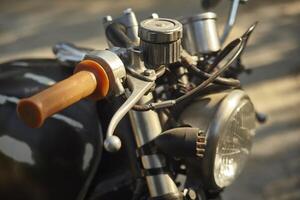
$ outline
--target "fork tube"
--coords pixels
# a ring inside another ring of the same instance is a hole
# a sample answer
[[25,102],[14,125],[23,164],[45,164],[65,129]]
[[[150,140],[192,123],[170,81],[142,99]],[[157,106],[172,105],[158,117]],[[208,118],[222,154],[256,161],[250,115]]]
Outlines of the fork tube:
[[[162,130],[158,115],[156,112],[152,111],[140,112],[134,111],[130,111],[129,115],[133,129],[134,134],[137,145],[139,147],[148,142],[160,134]],[[156,199],[182,199],[176,197],[180,196],[178,189],[174,182],[168,174],[164,172],[160,174],[146,176],[146,181],[151,198]],[[161,155],[155,154],[150,155],[146,155],[141,157],[142,168],[146,169],[161,168],[166,166],[165,158]],[[152,100],[152,95],[151,93],[142,98],[139,103],[146,103]]]

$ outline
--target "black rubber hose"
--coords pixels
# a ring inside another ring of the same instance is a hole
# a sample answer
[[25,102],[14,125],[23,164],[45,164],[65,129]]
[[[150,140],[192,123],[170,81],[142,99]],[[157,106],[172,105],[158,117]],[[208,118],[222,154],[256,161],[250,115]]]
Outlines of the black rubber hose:
[[[211,74],[203,71],[193,64],[193,60],[191,56],[186,52],[184,52],[181,57],[182,63],[182,64],[196,73],[197,73],[197,75],[206,80],[207,79],[212,76]],[[213,83],[228,86],[235,87],[239,87],[240,85],[240,81],[236,79],[230,78],[217,77],[213,82]]]
[[[221,67],[216,71],[207,79],[201,83],[201,84],[190,91],[184,95],[181,96],[176,99],[176,103],[178,103],[184,100],[186,100],[194,97],[197,93],[203,89],[211,83],[229,67],[232,63],[239,55],[244,47],[243,43],[242,45],[241,43],[244,41],[240,38],[238,38],[230,43],[227,47],[229,47],[241,45],[237,52],[235,54],[225,65]],[[218,65],[218,63],[214,63],[211,65]],[[224,51],[226,48],[225,46],[225,48]]]
[[172,100],[168,100],[160,102],[141,105],[135,105],[132,109],[139,111],[145,111],[166,108],[171,107],[183,101],[194,98],[198,93],[209,85],[209,84],[214,82],[223,72],[227,70],[229,66],[233,63],[233,61],[240,57],[243,51],[246,46],[248,39],[254,30],[257,23],[255,23],[239,38],[234,40],[227,45],[219,54],[217,60],[216,58],[212,64],[211,63],[211,68],[213,69],[218,65],[220,61],[228,55],[232,50],[238,46],[239,46],[238,49],[232,57],[221,67],[218,70],[211,74],[209,78],[204,81],[199,85],[184,95]]
[[115,23],[115,22],[107,26],[105,33],[107,38],[114,46],[126,48],[134,45],[132,41],[126,34],[126,27],[123,25],[119,23]]
[[[221,67],[216,71],[207,79],[204,81],[199,85],[185,94],[173,100],[168,100],[151,104],[141,105],[138,106],[136,105],[132,108],[138,111],[145,111],[171,107],[181,102],[195,97],[199,92],[205,88],[211,83],[221,74],[225,71],[240,54],[244,48],[245,46],[244,42],[245,38],[238,38],[230,43],[227,47],[225,47],[224,51],[230,53],[225,49],[228,48],[232,48],[234,46],[240,46],[235,54],[226,63],[226,64]],[[215,62],[211,65],[217,65],[219,64]]]
[[[217,77],[213,82],[213,83],[218,84],[229,86],[235,87],[239,87],[240,85],[240,81],[237,79],[229,78]],[[199,69],[195,66],[193,65],[188,66],[195,72],[197,73],[197,75],[201,76],[201,78],[207,79],[212,76],[210,73],[207,73]]]
[[[236,47],[236,43],[237,41],[235,40],[231,42],[230,42],[225,48],[218,52],[218,53],[215,59],[212,64],[207,67],[207,71],[209,72],[213,71],[224,58]],[[240,38],[244,39],[243,37]]]

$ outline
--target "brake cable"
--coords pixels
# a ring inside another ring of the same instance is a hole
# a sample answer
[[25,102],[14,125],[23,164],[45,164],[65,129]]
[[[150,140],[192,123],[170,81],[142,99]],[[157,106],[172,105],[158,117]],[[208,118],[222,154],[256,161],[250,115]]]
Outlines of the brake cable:
[[227,70],[234,61],[240,56],[247,44],[248,39],[257,25],[257,22],[256,22],[248,28],[246,32],[239,38],[236,39],[231,42],[222,50],[219,53],[217,57],[214,61],[209,67],[210,69],[214,69],[232,50],[238,46],[239,46],[238,50],[237,51],[226,63],[226,64],[221,67],[213,73],[204,81],[199,85],[194,88],[185,94],[175,99],[152,103],[141,105],[136,104],[136,105],[131,108],[137,111],[146,111],[159,109],[172,107],[173,106],[184,101],[195,97],[198,93],[199,92],[205,88],[211,83],[217,79],[223,72]]
[[[244,37],[240,37],[242,38],[235,39],[224,48],[224,52],[227,52],[227,54],[221,53],[219,55],[224,58],[227,55],[232,51],[228,51],[228,48],[233,49],[235,49],[231,47],[236,47],[240,45],[239,49],[237,51],[227,63],[223,66],[218,69],[220,70],[215,71],[209,78],[204,81],[199,85],[191,90],[185,94],[177,98],[172,100],[168,100],[160,102],[153,103],[141,105],[136,104],[138,105],[133,106],[133,109],[137,111],[146,111],[159,109],[171,107],[185,100],[193,98],[196,94],[207,86],[211,83],[221,74],[227,69],[240,54],[244,48],[246,46],[242,43],[244,43],[245,39]],[[216,61],[211,65],[215,65],[217,66],[222,59],[216,59]]]

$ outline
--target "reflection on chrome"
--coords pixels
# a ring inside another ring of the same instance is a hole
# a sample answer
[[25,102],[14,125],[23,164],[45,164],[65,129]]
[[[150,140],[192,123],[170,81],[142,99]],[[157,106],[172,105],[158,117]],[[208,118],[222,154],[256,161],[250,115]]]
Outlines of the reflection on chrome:
[[90,165],[91,160],[93,157],[93,152],[94,150],[92,144],[88,143],[85,146],[84,154],[83,158],[83,162],[82,169],[85,171]]
[[61,114],[56,114],[52,116],[52,118],[60,120],[70,125],[70,126],[74,126],[73,127],[78,129],[82,129],[84,128],[83,124],[71,118]]
[[1,152],[8,157],[15,160],[15,161],[25,163],[30,165],[34,165],[35,163],[32,156],[32,151],[29,146],[24,142],[18,140],[7,135],[5,135],[0,137],[0,152]]
[[0,105],[4,104],[8,102],[12,103],[16,103],[15,104],[19,102],[19,99],[15,97],[12,97],[0,94]]
[[50,85],[52,85],[56,83],[56,81],[45,76],[40,75],[32,73],[25,73],[24,76],[25,78],[34,80],[35,81],[41,84],[49,86]]

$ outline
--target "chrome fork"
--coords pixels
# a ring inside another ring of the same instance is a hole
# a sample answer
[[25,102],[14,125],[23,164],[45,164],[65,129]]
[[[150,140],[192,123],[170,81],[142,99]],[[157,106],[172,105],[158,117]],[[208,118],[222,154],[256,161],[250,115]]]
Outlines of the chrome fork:
[[[155,111],[145,111],[147,112],[130,111],[129,114],[136,142],[138,148],[150,141],[159,135],[162,131],[160,121],[158,115]],[[165,172],[161,172],[161,174],[149,175],[145,176],[146,181],[150,195],[153,198],[158,197],[162,197],[166,195],[175,194],[177,195],[179,192],[177,187],[171,177]],[[162,168],[166,167],[165,159],[162,155],[154,154],[149,155],[142,155],[141,158],[142,169],[148,170]],[[151,93],[141,98],[139,103],[144,104],[150,102],[152,99],[152,95]]]

